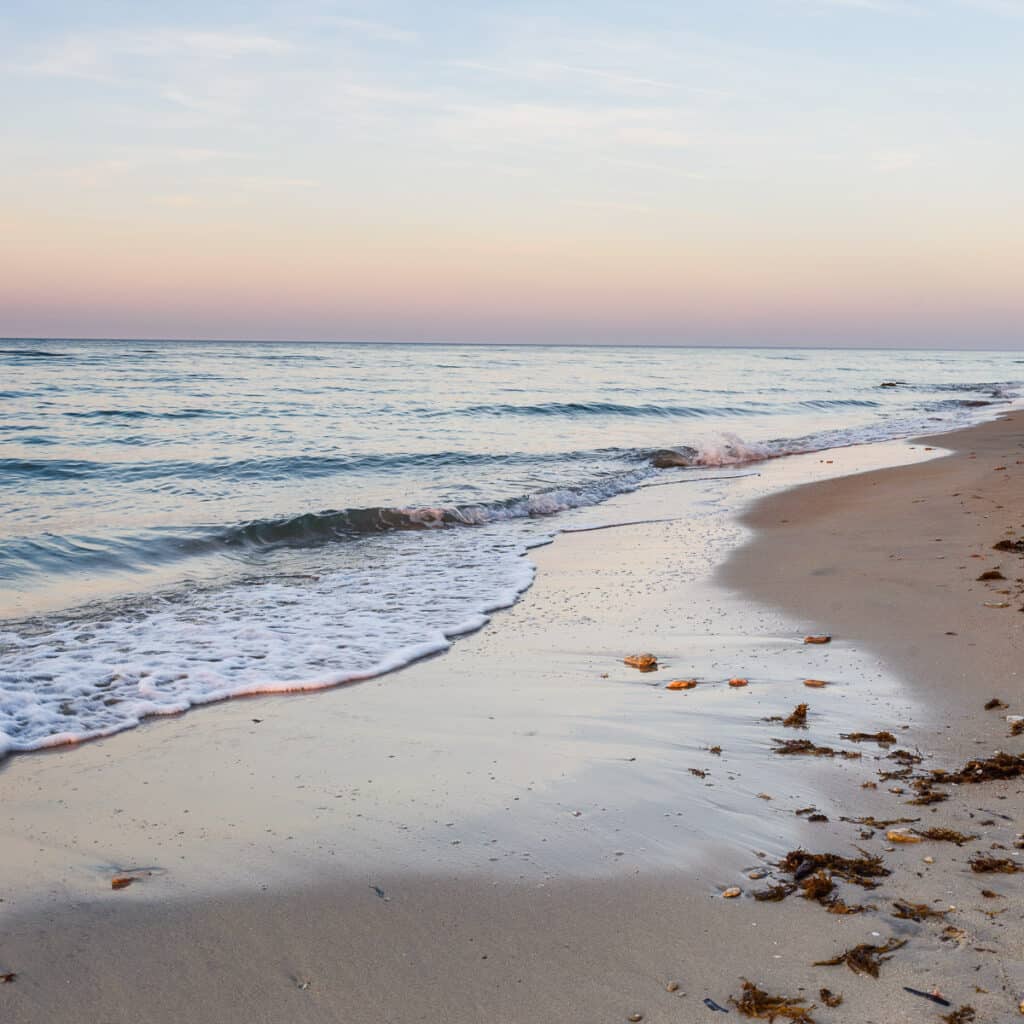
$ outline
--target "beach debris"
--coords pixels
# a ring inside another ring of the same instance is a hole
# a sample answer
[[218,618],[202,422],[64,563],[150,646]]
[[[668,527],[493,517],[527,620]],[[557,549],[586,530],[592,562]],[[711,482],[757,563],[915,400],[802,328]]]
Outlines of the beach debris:
[[912,784],[917,796],[907,801],[908,804],[920,806],[924,806],[948,800],[948,794],[934,789],[930,779],[922,779],[913,780]]
[[923,841],[920,836],[903,830],[890,830],[886,832],[886,838],[888,842],[903,844],[910,844],[919,843]]
[[841,817],[840,820],[849,823],[863,825],[880,830],[894,825],[903,824],[912,824],[918,822],[920,818],[904,818],[877,820],[874,816],[866,816],[853,818],[849,817]]
[[666,991],[672,993],[677,992],[680,988],[680,983],[676,981],[671,981],[666,984]]
[[949,910],[936,910],[926,904],[912,903],[902,900],[895,900],[893,916],[900,919],[918,922],[934,918],[943,919]]
[[803,879],[801,883],[802,897],[806,899],[822,903],[835,889],[835,884],[831,876],[825,870],[821,870]]
[[650,457],[651,464],[656,468],[688,468],[694,465],[694,460],[698,457],[699,453],[696,449],[682,445],[680,449],[664,449],[653,452]]
[[742,994],[738,1000],[730,996],[729,1002],[736,1007],[743,1016],[753,1019],[775,1021],[776,1017],[807,1024],[815,1024],[809,1012],[813,1007],[807,1007],[805,999],[769,995],[754,984],[744,979]]
[[934,857],[929,855],[922,858],[923,863],[931,865],[935,863]]
[[858,732],[840,734],[840,738],[854,742],[874,742],[882,746],[888,746],[897,742],[897,738],[890,732],[882,730],[874,733]]
[[780,902],[786,898],[797,890],[797,886],[792,883],[783,883],[768,887],[767,889],[757,891],[752,894],[755,900],[762,902]]
[[830,643],[832,639],[831,635],[813,635],[811,636],[805,636],[803,643],[806,644],[813,644],[817,645]]
[[701,779],[706,778],[708,772],[705,770],[694,768],[688,768],[689,773]]
[[890,939],[882,945],[877,945],[866,943],[858,945],[831,959],[814,962],[813,966],[836,966],[844,964],[855,974],[865,974],[874,978],[878,978],[881,964],[891,959],[891,954],[905,945],[907,940]]
[[373,891],[377,897],[389,903],[391,898],[387,896],[384,889],[378,885],[374,884],[370,884],[369,886]]
[[915,765],[920,763],[924,759],[919,753],[915,753],[905,749],[898,749],[888,754],[888,759],[894,760],[904,765]]
[[947,1024],[967,1024],[976,1020],[976,1012],[972,1006],[968,1005],[963,1005],[956,1010],[940,1018]]
[[117,875],[111,879],[111,889],[115,891],[125,889],[137,880],[136,876],[128,875]]
[[686,690],[694,688],[698,685],[696,680],[675,680],[670,682],[666,685],[666,689],[675,691],[682,690]]
[[1024,554],[1024,540],[1012,540],[1004,539],[993,545],[993,550],[1000,551],[1012,552],[1020,554]]
[[997,569],[983,572],[975,579],[980,582],[985,581],[1004,580],[1007,578]]
[[655,656],[649,653],[631,655],[624,658],[624,663],[629,666],[637,669],[642,672],[650,672],[658,669],[658,662]]
[[984,607],[996,609],[1004,609],[1010,607],[1010,603],[1005,601],[1001,602],[983,602]]
[[631,1022],[631,1024],[638,1024],[644,1019],[643,1014],[638,1012],[634,1012],[627,1017],[627,1021]]
[[721,894],[723,898],[730,899],[738,897],[742,894],[741,888],[737,886],[733,886],[724,890]]
[[993,697],[985,703],[984,708],[986,710],[991,710],[999,708],[1005,708],[1009,706],[1000,699],[996,697]]
[[878,884],[874,879],[887,876],[892,873],[885,867],[881,857],[858,850],[863,855],[855,859],[832,853],[811,853],[801,848],[790,852],[776,865],[782,872],[793,875],[794,881],[799,882],[810,875],[822,869],[828,870],[835,876],[866,888],[875,888]]
[[951,1002],[943,997],[936,991],[932,992],[928,992],[907,986],[904,986],[904,991],[914,995],[931,1001],[939,1005],[946,1006],[952,1006]]
[[828,816],[823,813],[817,812],[808,816],[807,821],[814,823],[821,823],[828,822],[829,820]]
[[823,688],[828,685],[826,681],[818,679],[806,679],[802,682],[804,686],[810,688]]
[[8,972],[6,973],[0,974],[0,984],[11,984],[15,982],[18,976],[16,972]]
[[719,757],[722,753],[722,747],[718,745],[714,745],[708,748],[708,752]]
[[1016,755],[999,752],[990,758],[969,760],[959,771],[951,773],[938,769],[931,771],[932,780],[938,783],[974,784],[986,781],[1014,779],[1024,775],[1024,755]]
[[730,687],[737,688],[748,686],[750,680],[740,677],[728,679],[728,684]]
[[808,703],[799,703],[787,717],[782,720],[783,725],[789,727],[806,727],[807,715],[809,708]]
[[915,829],[914,832],[923,838],[932,841],[952,842],[959,846],[979,838],[976,834],[965,834],[949,828],[941,827],[935,827],[922,830]]
[[1002,858],[984,854],[977,854],[968,862],[972,871],[976,873],[997,873],[1014,874],[1024,870],[1016,861],[1008,857]]
[[968,940],[968,936],[965,930],[950,924],[945,927],[941,934],[940,941],[954,943],[961,948],[967,944]]
[[776,744],[775,753],[785,755],[799,755],[829,757],[840,757],[848,759],[857,759],[861,757],[860,752],[852,751],[837,750],[830,747],[817,745],[807,739],[787,739],[773,738],[772,742]]
[[843,1001],[843,995],[832,993],[830,989],[822,987],[819,991],[819,998],[828,1008],[835,1008],[841,1005]]
[[1024,716],[1007,716],[1006,720],[1010,726],[1010,736],[1018,736],[1024,734]]
[[703,1004],[711,1010],[716,1012],[729,1013],[728,1009],[720,1005],[709,997],[704,997]]
[[981,894],[983,897],[992,899],[999,898],[1005,898],[1000,894],[988,889],[981,890]]

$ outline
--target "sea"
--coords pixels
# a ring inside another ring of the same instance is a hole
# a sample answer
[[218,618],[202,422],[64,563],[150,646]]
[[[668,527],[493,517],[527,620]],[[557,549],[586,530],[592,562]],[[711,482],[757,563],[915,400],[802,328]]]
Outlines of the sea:
[[564,531],[610,525],[609,498],[658,483],[748,471],[765,460],[940,431],[991,417],[1014,402],[1024,383],[1024,361],[1016,353],[988,352],[506,346],[7,339],[0,342],[0,756],[116,733],[146,719],[241,695],[327,688],[380,675],[444,650],[519,598],[534,578],[529,551]]

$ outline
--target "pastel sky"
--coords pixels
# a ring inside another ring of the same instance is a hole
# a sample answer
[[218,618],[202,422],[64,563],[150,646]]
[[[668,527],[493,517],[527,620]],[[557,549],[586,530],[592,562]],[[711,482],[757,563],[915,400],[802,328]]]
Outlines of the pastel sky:
[[181,0],[173,4],[118,0],[7,0],[0,8],[0,335],[19,336],[1017,347],[1024,336],[1024,0],[675,0],[502,2]]

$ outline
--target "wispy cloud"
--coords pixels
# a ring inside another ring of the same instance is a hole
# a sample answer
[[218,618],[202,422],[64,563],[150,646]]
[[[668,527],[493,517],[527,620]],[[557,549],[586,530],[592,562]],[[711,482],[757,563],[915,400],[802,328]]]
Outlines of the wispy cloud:
[[23,70],[41,75],[106,80],[115,77],[118,62],[125,58],[176,59],[227,61],[247,56],[282,54],[291,48],[289,42],[269,36],[243,32],[155,29],[141,32],[112,32],[71,35],[54,44],[23,66]]

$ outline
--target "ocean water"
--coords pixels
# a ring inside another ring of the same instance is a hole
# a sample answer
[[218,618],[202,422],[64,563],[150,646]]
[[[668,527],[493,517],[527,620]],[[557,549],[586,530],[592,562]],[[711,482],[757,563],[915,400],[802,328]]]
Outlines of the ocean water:
[[321,688],[373,676],[444,648],[517,598],[533,579],[527,551],[560,531],[606,523],[600,504],[616,494],[688,475],[724,474],[768,458],[912,435],[988,418],[1016,398],[1024,363],[1012,353],[421,346],[9,340],[0,342],[0,755],[117,732],[146,718],[242,694]]

